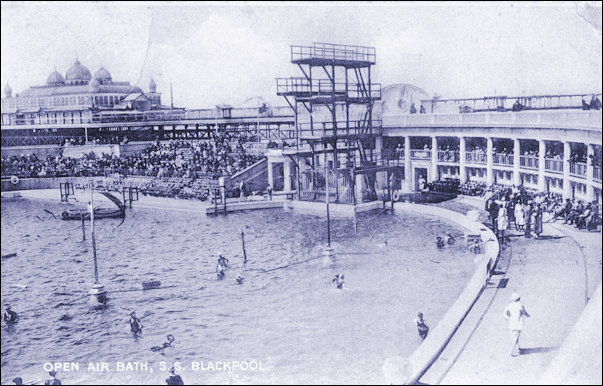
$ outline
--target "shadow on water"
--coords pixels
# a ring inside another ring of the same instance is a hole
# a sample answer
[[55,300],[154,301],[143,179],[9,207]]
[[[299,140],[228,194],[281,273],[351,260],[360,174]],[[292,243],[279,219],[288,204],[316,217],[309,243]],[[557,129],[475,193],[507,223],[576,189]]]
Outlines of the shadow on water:
[[432,192],[420,192],[418,193],[410,193],[401,195],[398,201],[402,202],[421,203],[419,204],[428,203],[439,203],[453,199],[458,195],[450,193]]
[[559,348],[557,347],[536,347],[532,348],[524,348],[520,349],[520,353],[521,355],[525,355],[541,353],[545,353],[553,351]]

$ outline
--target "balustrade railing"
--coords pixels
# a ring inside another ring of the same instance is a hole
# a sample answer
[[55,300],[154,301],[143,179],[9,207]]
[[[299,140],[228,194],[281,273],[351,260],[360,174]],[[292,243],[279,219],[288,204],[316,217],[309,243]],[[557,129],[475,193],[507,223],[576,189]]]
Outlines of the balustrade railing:
[[545,171],[550,172],[562,173],[563,171],[563,160],[551,159],[545,159]]
[[537,170],[539,169],[539,161],[538,157],[532,156],[520,156],[520,167],[528,169],[532,169]]
[[493,154],[493,164],[496,165],[513,166],[514,164],[514,155],[512,154],[495,154],[497,153]]
[[460,159],[460,155],[459,151],[455,151],[450,150],[446,151],[438,151],[438,161],[443,162],[449,162],[458,163]]
[[469,163],[478,164],[487,164],[487,156],[485,153],[479,152],[466,152],[465,155],[465,161]]

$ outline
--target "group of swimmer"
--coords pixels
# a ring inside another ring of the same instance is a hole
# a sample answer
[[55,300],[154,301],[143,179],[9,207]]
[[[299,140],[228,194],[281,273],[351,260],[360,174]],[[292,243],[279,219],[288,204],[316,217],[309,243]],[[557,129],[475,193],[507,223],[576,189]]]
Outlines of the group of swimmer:
[[447,245],[452,245],[454,244],[456,240],[452,235],[449,231],[443,239],[441,236],[437,236],[436,244],[438,249],[442,249],[443,248]]
[[339,289],[343,289],[344,283],[344,275],[342,274],[336,274],[332,281],[332,282],[336,283],[337,288]]
[[[228,259],[224,257],[222,253],[220,253],[218,259],[216,268],[216,272],[217,280],[223,280],[226,276],[226,270],[231,268],[229,264],[229,260]],[[244,277],[241,274],[237,275],[236,280],[237,284],[243,284],[244,280]],[[245,257],[244,263],[248,262],[247,261]]]
[[[51,379],[49,379],[45,380],[44,385],[62,385],[62,384],[61,380],[56,377],[57,373],[55,370],[48,372],[51,377]],[[16,385],[24,385],[23,380],[21,377],[17,377],[12,380],[12,382]],[[37,382],[32,383],[36,385]]]

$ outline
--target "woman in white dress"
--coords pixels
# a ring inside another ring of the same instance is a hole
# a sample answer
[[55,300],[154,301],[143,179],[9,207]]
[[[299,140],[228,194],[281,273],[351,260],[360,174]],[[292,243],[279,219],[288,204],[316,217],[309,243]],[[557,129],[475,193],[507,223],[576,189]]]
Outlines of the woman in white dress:
[[516,230],[524,231],[523,230],[525,225],[523,205],[519,202],[518,202],[515,207],[515,226]]
[[507,214],[507,210],[504,203],[499,210],[497,221],[497,224],[499,236],[499,241],[502,246],[508,245],[507,241],[507,237],[506,233],[509,226]]

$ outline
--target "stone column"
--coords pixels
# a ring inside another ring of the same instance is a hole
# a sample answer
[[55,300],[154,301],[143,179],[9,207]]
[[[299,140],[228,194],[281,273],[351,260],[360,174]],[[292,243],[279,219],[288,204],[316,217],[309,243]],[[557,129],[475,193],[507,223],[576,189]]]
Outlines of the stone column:
[[290,159],[288,158],[284,158],[283,162],[284,174],[283,172],[284,178],[284,191],[286,192],[290,192],[291,190],[291,169],[292,163]]
[[541,193],[546,191],[545,166],[546,142],[543,140],[539,140],[539,145],[538,168],[538,189]]
[[520,157],[521,153],[520,140],[517,138],[515,138],[514,141],[513,165],[513,184],[517,186],[521,185],[520,170]]
[[268,184],[272,187],[273,191],[274,189],[273,163],[269,158],[267,164],[268,180]]
[[413,190],[412,175],[410,156],[410,136],[405,136],[404,161],[405,184],[406,184],[408,190],[411,191]]
[[595,193],[593,185],[593,172],[594,168],[592,164],[592,157],[594,157],[594,146],[591,144],[587,144],[587,163],[586,174],[587,172],[586,179],[586,199],[590,202],[595,200]]
[[432,144],[431,149],[432,147],[431,156],[431,177],[428,181],[428,182],[432,182],[438,179],[438,167],[437,162],[438,158],[437,153],[437,136],[434,136],[430,139],[432,139]]
[[563,195],[564,199],[567,198],[572,198],[572,192],[570,180],[570,166],[569,161],[571,153],[571,149],[570,142],[564,142],[563,163]]
[[356,202],[358,203],[362,203],[362,199],[364,187],[364,175],[362,174],[357,174],[355,177],[355,186]]
[[467,181],[466,164],[466,138],[462,136],[460,137],[459,150],[459,163],[460,183],[462,184],[466,182]]
[[[375,160],[378,164],[382,162],[384,166],[387,165],[387,161],[383,159],[381,154],[383,147],[383,136],[379,136],[375,138],[375,147],[374,154]],[[383,172],[376,173],[377,189],[383,189],[387,187],[387,173]]]
[[486,176],[486,184],[489,186],[493,184],[493,150],[493,140],[490,136],[487,139],[487,153],[486,151],[487,159],[487,163],[486,167],[487,169]]

